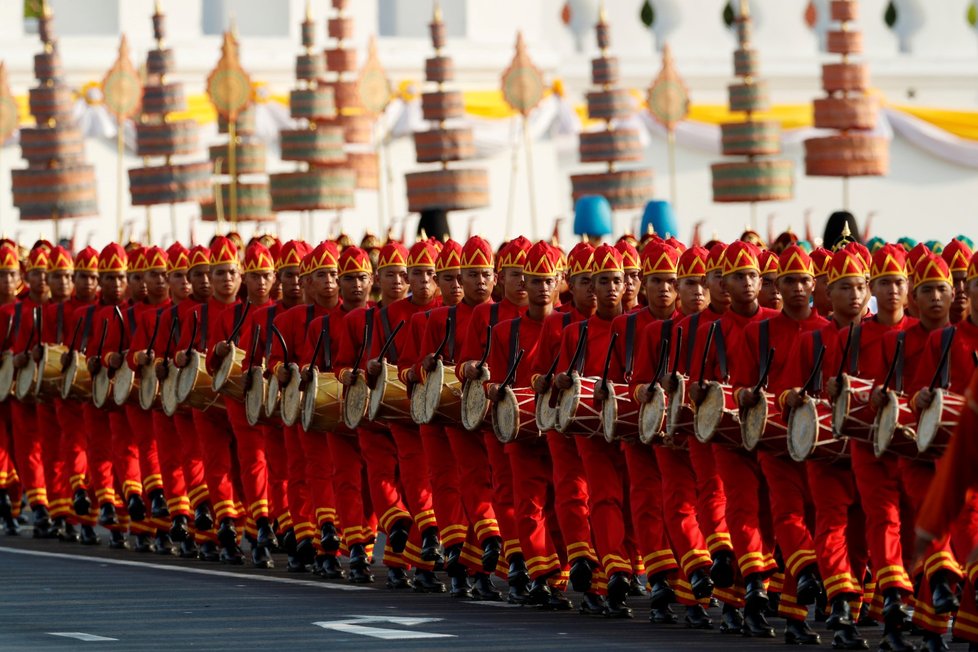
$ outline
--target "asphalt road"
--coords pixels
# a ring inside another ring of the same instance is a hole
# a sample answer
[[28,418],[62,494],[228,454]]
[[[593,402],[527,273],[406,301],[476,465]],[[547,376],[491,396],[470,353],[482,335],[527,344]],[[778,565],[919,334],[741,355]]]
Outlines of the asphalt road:
[[[359,586],[285,573],[285,556],[275,556],[279,568],[271,570],[224,566],[155,555],[70,545],[48,540],[32,540],[27,532],[19,537],[0,536],[0,650],[88,649],[92,650],[229,649],[437,649],[470,650],[530,648],[535,650],[620,649],[693,650],[768,650],[782,648],[783,620],[771,621],[779,630],[778,638],[764,641],[706,631],[689,631],[681,625],[651,625],[648,620],[643,598],[630,598],[636,617],[633,621],[579,616],[576,612],[554,613],[496,603],[460,602],[443,595],[392,592],[383,586],[383,568],[378,568],[374,585]],[[823,649],[831,646],[831,635],[823,630]],[[863,631],[873,644],[879,629]]]

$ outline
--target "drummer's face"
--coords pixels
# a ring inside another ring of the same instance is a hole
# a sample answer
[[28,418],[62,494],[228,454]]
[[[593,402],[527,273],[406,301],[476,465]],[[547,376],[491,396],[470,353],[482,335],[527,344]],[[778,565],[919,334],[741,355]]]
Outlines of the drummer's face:
[[787,274],[777,279],[777,286],[785,306],[794,309],[802,309],[808,306],[814,289],[814,278],[808,274]]
[[603,272],[592,275],[592,283],[597,304],[599,311],[603,308],[612,308],[620,304],[624,291],[624,276],[623,272],[613,271],[615,272]]
[[167,296],[167,279],[165,271],[161,270],[149,270],[143,275],[146,283],[148,297],[152,300],[157,301],[165,300]]
[[953,298],[953,303],[956,310],[961,314],[968,311],[969,307],[969,295],[967,291],[967,284],[966,280],[967,274],[965,271],[956,271],[952,273],[953,289],[954,293]]
[[297,302],[301,300],[302,294],[302,287],[298,266],[293,265],[279,269],[277,275],[277,279],[284,299],[290,302]]
[[20,273],[16,270],[2,270],[0,273],[0,296],[7,298],[13,297],[19,283],[20,277]]
[[377,274],[382,298],[385,303],[391,303],[404,297],[407,291],[408,285],[407,271],[405,266],[395,265],[382,268]]
[[777,284],[776,274],[766,274],[761,277],[760,286],[758,294],[758,298],[759,302],[762,306],[777,310],[781,310],[784,302],[780,291]]
[[533,306],[545,306],[551,304],[556,293],[557,281],[555,276],[542,276],[532,275],[530,276],[525,276],[525,282],[529,304]]
[[696,276],[684,278],[678,282],[678,289],[679,303],[682,310],[686,315],[700,312],[704,310],[710,299],[709,291],[706,286],[706,282],[705,277]]
[[729,294],[732,301],[745,304],[751,303],[757,299],[760,283],[760,277],[757,269],[744,269],[722,276],[722,284]]
[[670,308],[675,305],[677,294],[677,279],[675,274],[663,274],[650,274],[645,277],[645,286],[646,294],[649,305],[658,310],[665,310]]
[[729,293],[724,285],[722,273],[719,269],[708,272],[706,279],[709,291],[710,303],[719,308],[725,309],[729,306],[731,301]]
[[47,272],[43,269],[37,269],[27,272],[27,280],[30,291],[30,293],[36,296],[42,296],[46,295],[48,290],[47,277]]
[[437,275],[437,282],[442,298],[443,305],[450,306],[456,305],[462,300],[463,294],[463,290],[460,270],[455,269],[453,270],[445,270]]
[[143,272],[130,272],[127,277],[128,289],[130,297],[133,301],[141,301],[145,299],[147,295],[147,289]]
[[190,295],[192,287],[189,281],[187,272],[183,270],[172,270],[167,276],[167,281],[169,286],[170,296],[173,301],[181,301],[185,299]]
[[253,303],[262,304],[268,301],[273,284],[275,280],[275,273],[270,271],[255,271],[249,272],[244,275],[244,280],[247,290],[248,296]]
[[877,299],[879,310],[889,312],[895,312],[901,309],[905,306],[908,292],[908,283],[906,277],[901,275],[889,275],[878,278],[871,283],[871,288],[873,296]]
[[73,276],[73,284],[75,296],[81,301],[86,302],[94,299],[98,288],[99,282],[98,274],[96,272],[84,270],[76,270]]
[[[967,285],[968,293],[970,300],[970,304],[972,315],[978,310],[978,277],[969,281]],[[974,324],[978,325],[978,322],[973,321]]]
[[206,265],[199,265],[190,269],[188,273],[189,279],[194,297],[199,300],[203,301],[209,298],[212,294],[212,290],[210,280],[210,268]]
[[522,268],[508,267],[502,270],[499,275],[503,288],[504,296],[516,305],[526,305],[527,301],[527,295]]
[[329,303],[338,296],[339,290],[338,272],[336,268],[321,268],[306,276],[307,292],[310,297],[323,303]]
[[126,274],[122,272],[103,272],[99,274],[99,284],[103,301],[113,304],[121,302],[127,286]]
[[365,272],[351,273],[345,274],[339,278],[339,282],[342,302],[353,307],[357,307],[364,304],[367,299],[367,294],[371,288],[372,282],[372,276]]
[[858,319],[862,314],[869,296],[865,277],[861,276],[841,279],[829,285],[828,290],[832,306],[832,313],[847,319]]
[[487,267],[485,268],[467,268],[462,271],[462,280],[463,294],[464,298],[467,302],[475,304],[482,303],[488,300],[496,283],[496,275],[492,268]]
[[237,264],[233,263],[224,263],[216,265],[211,265],[210,270],[211,282],[215,298],[227,302],[232,301],[237,294],[240,287],[241,277]]
[[639,270],[627,270],[624,276],[624,283],[623,302],[631,302],[638,296],[642,283],[642,278]]
[[415,304],[422,305],[426,304],[434,298],[437,287],[435,279],[435,268],[431,266],[413,266],[408,271],[408,281],[410,290]]
[[70,271],[66,270],[59,270],[48,273],[48,282],[51,292],[51,299],[56,302],[64,300],[71,296],[72,288],[72,275]]
[[582,273],[571,277],[569,281],[569,287],[571,292],[573,305],[580,312],[584,314],[590,314],[596,309],[596,299],[593,288],[591,275],[587,273]]
[[953,296],[953,289],[946,282],[926,282],[914,287],[914,298],[921,319],[928,318],[934,320],[943,320],[948,314]]

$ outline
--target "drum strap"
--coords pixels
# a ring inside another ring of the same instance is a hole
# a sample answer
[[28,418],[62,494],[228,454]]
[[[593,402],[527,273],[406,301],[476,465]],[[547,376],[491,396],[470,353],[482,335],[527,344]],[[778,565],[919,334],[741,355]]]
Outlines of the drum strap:
[[198,351],[206,351],[208,324],[208,319],[209,303],[205,302],[202,306],[200,314],[200,338],[199,345],[197,348]]
[[88,339],[91,333],[91,329],[95,311],[98,305],[92,305],[87,308],[84,318],[80,345],[78,350],[83,353],[87,353],[87,347]]
[[[630,380],[632,374],[634,357],[634,346],[635,332],[637,325],[637,313],[631,313],[626,318],[625,341],[625,350],[624,377],[626,381]],[[666,321],[663,327],[663,338],[668,337],[671,332],[672,319]]]
[[581,375],[587,355],[587,350],[586,331],[588,320],[584,320],[580,322],[578,339],[580,341],[583,337],[585,340],[581,355],[577,365],[576,371]]
[[[904,373],[905,351],[896,362],[894,370],[894,390],[898,393],[902,393],[904,386]],[[897,342],[901,343],[901,350],[905,348],[906,331],[900,331],[897,336]]]
[[[942,389],[947,389],[950,384],[950,359],[944,361],[944,364],[941,370],[939,382]],[[943,351],[948,345],[955,335],[955,326],[948,326],[943,329],[941,340],[941,350]]]
[[572,315],[568,312],[563,314],[562,319],[562,324],[563,328],[566,328],[570,323]]
[[[242,312],[244,308],[244,304],[239,303],[234,306],[234,316],[233,323],[237,323],[241,318]],[[232,343],[236,345],[240,338],[241,333],[243,330],[243,328],[239,329],[238,334]]]
[[179,330],[179,323],[180,321],[178,313],[178,307],[175,303],[170,309],[171,328],[174,321],[177,323],[177,327]]
[[10,332],[14,338],[18,334],[22,318],[23,306],[23,302],[18,302],[15,306],[12,326]]
[[852,336],[852,341],[850,345],[848,372],[850,376],[858,376],[859,372],[859,362],[861,346],[861,324],[855,324]]
[[[762,374],[768,363],[768,359],[770,352],[770,320],[766,319],[759,324],[759,374]],[[757,380],[760,381],[760,375]]]
[[65,302],[60,302],[58,306],[56,314],[56,339],[55,343],[62,344],[64,320]]
[[374,322],[374,315],[376,311],[375,306],[367,309],[365,316],[366,324],[366,334],[365,341],[363,344],[365,355],[369,356],[370,348],[372,342]]
[[688,373],[691,373],[692,365],[692,359],[695,346],[701,313],[696,313],[690,318],[689,339],[687,345],[687,351],[685,363],[685,367]]
[[[392,331],[390,324],[389,314],[386,305],[380,309],[379,313],[384,341],[386,342],[390,336]],[[388,349],[386,357],[389,362],[396,365],[398,360],[398,354],[396,344],[393,340]]]
[[[823,344],[822,334],[820,329],[813,330],[813,356],[820,350]],[[812,388],[812,394],[817,394],[822,391],[823,383],[823,373],[819,372],[816,376]],[[813,358],[813,364],[814,362],[814,356]]]
[[498,321],[499,313],[499,303],[495,303],[490,306],[490,311],[489,326],[495,326]]
[[323,370],[327,371],[332,369],[329,322],[329,315],[328,313],[323,316],[322,326],[323,348]]
[[[279,304],[274,304],[268,311],[266,323],[266,328],[263,333],[265,340],[264,355],[266,363],[270,356],[273,338],[271,335],[271,330],[277,310]],[[310,303],[310,308],[313,306]]]
[[719,376],[720,382],[727,382],[729,374],[726,345],[722,328],[718,323],[714,336],[714,344],[720,372]]
[[[128,307],[127,313],[128,321],[129,338],[130,346],[136,331],[135,305]],[[159,309],[157,314],[159,314],[163,309]]]
[[457,306],[450,307],[448,317],[450,321],[447,322],[448,326],[447,338],[448,337],[447,351],[444,357],[447,360],[454,362],[455,360],[455,340],[456,324]]
[[516,359],[519,347],[519,334],[521,323],[521,317],[516,317],[511,323],[509,343],[508,364],[511,369]]

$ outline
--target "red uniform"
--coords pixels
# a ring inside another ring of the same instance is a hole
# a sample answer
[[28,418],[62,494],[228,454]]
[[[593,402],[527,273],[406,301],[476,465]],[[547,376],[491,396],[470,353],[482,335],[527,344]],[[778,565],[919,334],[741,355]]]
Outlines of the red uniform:
[[[14,455],[14,463],[21,481],[28,502],[31,507],[39,506],[48,507],[48,499],[45,475],[43,447],[43,438],[37,436],[38,409],[33,400],[20,401],[10,397],[11,405],[12,440]],[[34,319],[34,309],[43,306],[26,297],[19,302],[20,308],[14,307],[13,322],[17,323],[19,314],[19,329],[12,332],[13,346],[11,351],[15,354],[22,353],[37,343]],[[47,418],[53,416],[42,410],[42,414]]]

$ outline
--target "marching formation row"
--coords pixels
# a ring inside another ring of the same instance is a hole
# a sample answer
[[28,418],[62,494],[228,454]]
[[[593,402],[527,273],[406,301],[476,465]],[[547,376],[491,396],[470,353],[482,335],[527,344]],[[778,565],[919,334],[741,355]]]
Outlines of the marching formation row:
[[509,602],[560,610],[573,608],[565,590],[579,591],[581,613],[630,618],[629,596],[649,593],[652,622],[677,622],[670,604],[683,605],[688,627],[710,629],[709,600],[723,603],[721,632],[774,638],[766,613],[785,617],[787,644],[819,644],[807,621],[812,604],[841,649],[866,649],[857,621],[883,623],[882,650],[916,649],[907,637],[921,634],[926,649],[947,649],[943,637],[953,616],[953,634],[978,649],[977,563],[968,557],[978,542],[978,501],[967,490],[976,406],[967,399],[978,359],[978,260],[962,237],[941,249],[876,242],[872,251],[845,235],[830,251],[783,237],[766,250],[750,231],[739,241],[687,247],[673,238],[623,238],[614,245],[580,243],[565,255],[557,246],[516,237],[495,253],[484,239],[366,247],[215,238],[209,247],[111,245],[74,254],[42,241],[23,254],[9,241],[0,244],[0,415],[0,515],[13,535],[25,495],[36,535],[97,545],[96,523],[111,531],[110,547],[171,554],[241,565],[245,538],[256,568],[272,566],[271,550],[286,551],[289,571],[369,583],[375,534],[384,532],[388,588],[446,592],[435,571],[446,571],[451,596],[500,601],[493,575],[507,581]]

